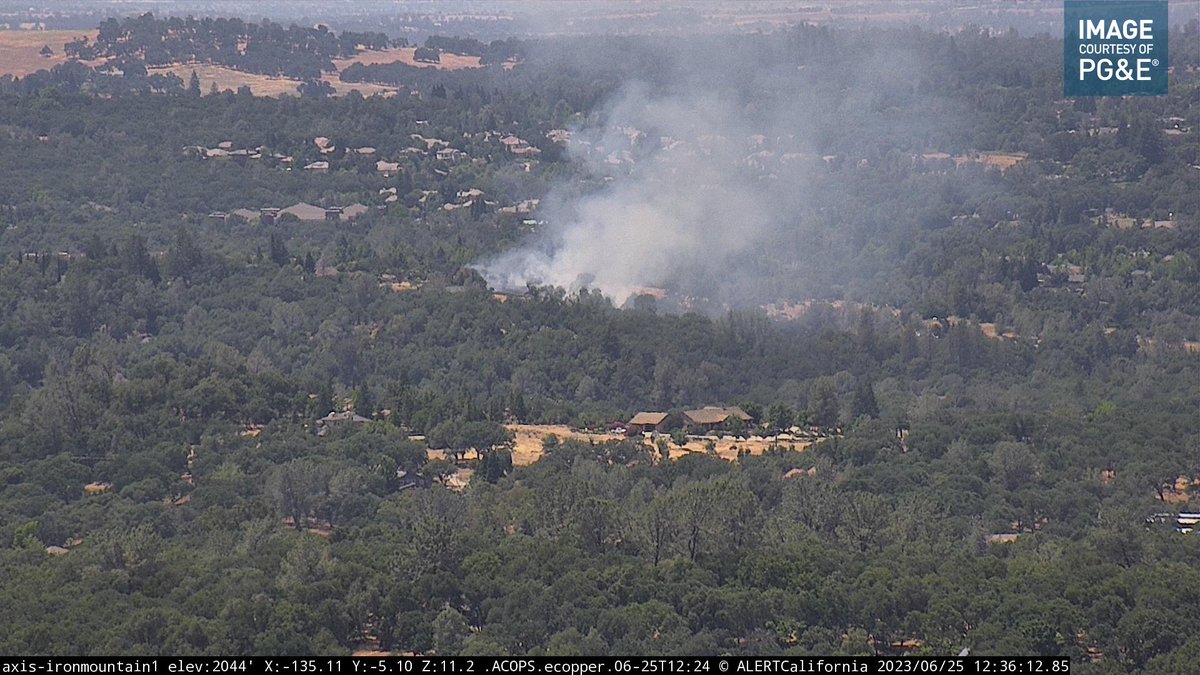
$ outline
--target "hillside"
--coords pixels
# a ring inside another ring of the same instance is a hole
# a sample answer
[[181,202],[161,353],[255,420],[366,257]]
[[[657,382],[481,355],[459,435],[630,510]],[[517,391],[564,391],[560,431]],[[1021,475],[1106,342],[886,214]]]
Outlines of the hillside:
[[653,16],[664,32],[482,39],[441,35],[400,47],[395,37],[219,18],[114,17],[72,48],[80,60],[0,81],[0,654],[27,655],[473,654],[814,656],[868,654],[1036,654],[1066,659],[1077,674],[1194,673],[1200,630],[1195,588],[1200,456],[1200,56],[1188,22],[1172,26],[1168,95],[1063,99],[1058,35],[967,29],[791,24],[760,7],[761,32],[687,30],[687,15]]

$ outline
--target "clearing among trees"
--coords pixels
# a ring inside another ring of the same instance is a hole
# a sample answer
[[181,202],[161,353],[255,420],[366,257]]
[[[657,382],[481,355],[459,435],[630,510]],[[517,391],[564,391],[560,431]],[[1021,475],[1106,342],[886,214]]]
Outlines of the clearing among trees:
[[[537,461],[543,455],[543,439],[553,434],[562,440],[574,440],[597,443],[620,440],[645,441],[641,438],[612,433],[591,433],[572,429],[565,425],[535,425],[515,424],[506,426],[514,434],[513,465],[526,466]],[[715,438],[689,436],[685,445],[680,447],[669,436],[661,435],[670,445],[670,457],[675,459],[691,453],[705,453],[709,451],[707,445],[711,441],[717,455],[731,461],[737,458],[739,450],[755,455],[762,454],[774,444],[797,450],[803,450],[813,443],[808,440],[796,440],[789,437],[782,438],[753,436],[743,439],[726,436]]]
[[[47,70],[67,61],[63,47],[64,43],[85,35],[91,40],[95,38],[95,31],[0,31],[0,75],[9,74],[15,77],[22,77],[41,70]],[[53,53],[48,56],[42,55],[41,51],[47,45]]]

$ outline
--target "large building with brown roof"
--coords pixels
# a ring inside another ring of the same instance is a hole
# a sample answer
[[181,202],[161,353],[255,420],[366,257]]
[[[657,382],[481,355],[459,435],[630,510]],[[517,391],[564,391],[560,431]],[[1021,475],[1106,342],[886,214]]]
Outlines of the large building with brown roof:
[[690,426],[708,430],[724,427],[733,419],[737,419],[744,423],[752,421],[752,417],[739,407],[735,406],[724,407],[716,406],[707,406],[703,408],[684,411],[683,415],[686,423]]
[[669,418],[669,414],[665,412],[639,412],[630,419],[626,426],[629,435],[635,435],[650,432],[665,432]]
[[303,202],[301,202],[278,211],[280,216],[287,214],[294,216],[301,221],[324,221],[326,218],[326,209]]

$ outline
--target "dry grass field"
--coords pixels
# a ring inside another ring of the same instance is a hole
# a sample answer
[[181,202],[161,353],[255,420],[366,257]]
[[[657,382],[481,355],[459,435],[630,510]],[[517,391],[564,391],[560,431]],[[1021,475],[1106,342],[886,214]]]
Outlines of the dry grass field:
[[411,66],[444,70],[457,70],[481,67],[480,58],[473,56],[466,56],[444,53],[440,54],[440,62],[435,64],[431,63],[419,62],[414,59],[415,47],[406,47],[362,52],[350,58],[333,60],[339,72],[355,62],[367,65],[401,62]]
[[[253,94],[259,96],[276,97],[284,95],[297,95],[301,81],[284,77],[275,77],[240,71],[221,66],[202,65],[178,65],[147,69],[151,73],[173,73],[183,79],[187,83],[193,70],[197,73],[203,94],[208,94],[214,83],[219,91],[231,90],[235,91],[242,86],[248,86]],[[344,95],[355,89],[365,96],[377,94],[386,96],[395,94],[396,88],[374,84],[356,84],[340,82],[335,74],[326,74],[322,79],[330,84],[338,95]]]
[[[543,440],[552,434],[562,440],[571,440],[600,443],[627,439],[626,435],[611,433],[590,433],[576,430],[564,425],[538,425],[512,424],[505,427],[514,434],[513,461],[514,466],[528,466],[538,461],[543,455]],[[721,438],[691,437],[682,448],[671,441],[669,453],[672,461],[693,453],[709,453],[707,445],[711,440],[716,455],[728,461],[735,461],[740,451],[747,451],[753,455],[762,454],[777,442],[782,448],[803,451],[813,444],[811,440],[801,440],[754,437],[741,439],[726,436]],[[448,480],[447,485],[454,489],[463,489],[475,471],[468,468],[459,468]],[[426,452],[430,459],[451,459],[445,451],[431,449]],[[655,441],[648,435],[640,439],[636,437],[628,440],[641,440],[649,446]],[[475,453],[467,453],[466,459],[476,459]],[[423,437],[413,437],[413,439],[423,441]]]
[[297,95],[300,80],[243,72],[220,66],[201,64],[194,65],[175,65],[164,67],[149,68],[148,72],[152,74],[172,73],[179,77],[187,84],[193,71],[197,73],[203,94],[208,94],[214,83],[219,91],[230,90],[235,91],[242,86],[248,86],[255,95],[264,96]]
[[[564,425],[535,425],[513,424],[505,427],[514,434],[513,461],[514,466],[528,466],[538,461],[543,455],[543,440],[552,434],[562,440],[573,440],[600,443],[627,439],[623,434],[603,433],[590,433],[574,430]],[[775,439],[755,437],[741,439],[724,437],[713,440],[715,454],[728,461],[734,461],[743,449],[753,455],[762,454],[775,443]],[[689,437],[688,443],[682,448],[671,442],[669,453],[672,461],[693,453],[708,453],[708,438]],[[473,469],[460,467],[447,479],[446,486],[455,490],[462,490],[468,485],[474,473]],[[779,440],[779,444],[782,448],[803,451],[813,443],[809,440]],[[452,459],[442,450],[427,450],[430,459]],[[648,436],[641,439],[647,444],[652,444],[653,440]],[[467,459],[475,459],[475,453],[467,453]]]
[[1025,154],[1018,154],[987,152],[980,154],[979,161],[991,168],[997,168],[1004,171],[1027,159]]
[[[95,38],[95,32],[79,31],[15,31],[0,31],[0,75],[5,74],[21,77],[67,62],[62,44],[84,35],[90,40]],[[254,95],[265,96],[297,95],[300,80],[249,73],[215,65],[201,64],[183,64],[147,69],[151,73],[173,73],[187,82],[193,70],[198,74],[203,94],[208,94],[214,83],[219,91],[235,91],[242,86],[249,86]],[[479,58],[444,54],[440,64],[421,64],[413,60],[414,47],[364,52],[350,59],[340,59],[336,63],[339,70],[355,62],[367,64],[401,62],[411,65],[449,70],[479,67]],[[365,83],[345,83],[338,80],[336,72],[321,78],[332,86],[338,95],[344,95],[355,89],[365,96],[377,95],[390,96],[397,91],[395,87]],[[47,45],[54,51],[53,56],[45,57],[40,54],[42,47]]]
[[[94,38],[95,32],[77,31],[0,31],[0,74],[10,74],[17,77],[22,77],[37,71],[51,68],[67,61],[62,47],[65,43],[85,35],[90,39]],[[49,46],[55,53],[49,57],[44,57],[39,53],[43,46]]]
[[385,97],[395,96],[398,91],[396,87],[370,83],[353,83],[343,82],[338,79],[336,74],[326,74],[321,78],[334,88],[337,96],[343,96],[355,90],[364,96],[379,95]]
[[[526,466],[541,458],[543,438],[553,434],[562,440],[573,440],[601,442],[626,439],[625,435],[608,433],[592,434],[573,430],[566,426],[554,425],[507,425],[515,437],[513,456],[514,465]],[[738,456],[739,450],[747,451],[753,455],[762,454],[776,441],[772,438],[752,437],[744,440],[726,436],[713,440],[716,454],[724,459],[732,461]],[[707,453],[707,438],[689,437],[688,443],[681,448],[672,442],[670,446],[670,455],[673,460],[691,453]],[[802,451],[812,443],[808,441],[785,440],[778,443],[783,447]]]
[[515,440],[513,451],[513,464],[519,466],[526,466],[537,461],[543,454],[543,439],[549,435],[555,435],[562,440],[577,440],[585,442],[591,441],[599,443],[625,438],[621,435],[604,433],[600,434],[591,434],[572,430],[564,425],[507,425],[508,429],[514,434]]

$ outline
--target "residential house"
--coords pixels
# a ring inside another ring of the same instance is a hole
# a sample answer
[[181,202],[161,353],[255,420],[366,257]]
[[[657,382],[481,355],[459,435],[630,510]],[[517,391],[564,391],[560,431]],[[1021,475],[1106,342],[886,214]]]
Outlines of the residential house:
[[743,423],[749,422],[754,419],[738,406],[725,407],[713,406],[707,406],[703,408],[684,411],[685,422],[690,426],[705,431],[712,431],[726,427],[734,418]]
[[528,214],[532,212],[540,205],[540,199],[527,199],[521,201],[514,205],[500,208],[499,212],[503,213],[520,214]]
[[517,156],[540,154],[540,150],[519,137],[511,134],[500,139],[500,143],[505,146],[508,152]]
[[360,203],[356,203],[340,208],[342,218],[346,220],[352,220],[356,219],[369,211],[368,207]]
[[323,154],[330,154],[336,150],[336,145],[332,144],[330,140],[326,137],[314,137],[314,143],[317,147],[319,152]]
[[312,222],[326,220],[326,209],[303,202],[300,202],[279,211],[278,215],[290,214],[302,221]]
[[339,222],[343,220],[352,220],[356,219],[369,211],[369,208],[360,203],[356,203],[343,207],[329,207],[325,209],[325,220],[328,222]]
[[255,210],[243,208],[238,208],[231,212],[231,215],[243,219],[248,222],[254,222],[260,220],[260,212]]
[[426,147],[425,150],[429,151],[435,148],[444,148],[449,146],[449,142],[438,138],[426,138],[419,134],[411,134],[410,138],[424,143]]
[[331,411],[330,413],[317,421],[318,431],[318,435],[325,435],[329,429],[340,426],[365,423],[370,421],[369,419],[356,414],[350,411],[340,412]]
[[669,413],[663,412],[639,412],[630,419],[626,425],[628,435],[632,436],[650,432],[661,433],[666,431],[669,418]]

